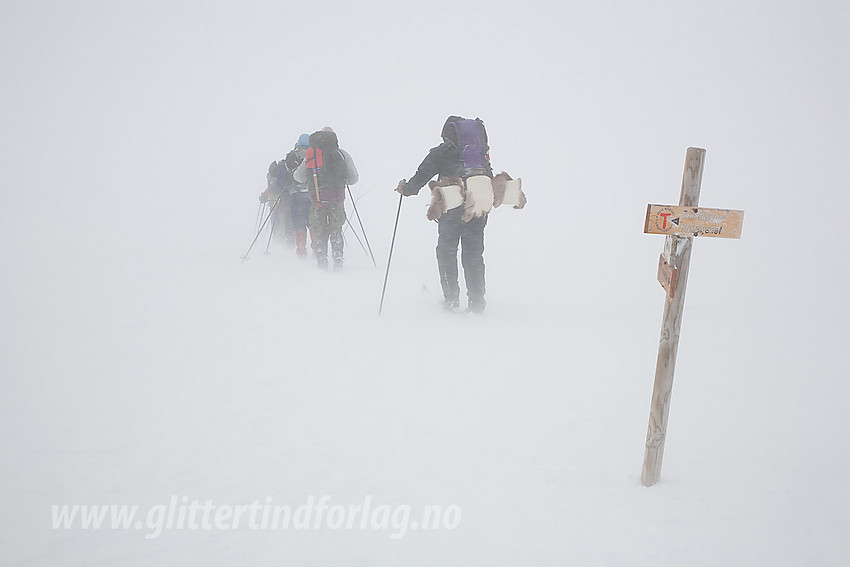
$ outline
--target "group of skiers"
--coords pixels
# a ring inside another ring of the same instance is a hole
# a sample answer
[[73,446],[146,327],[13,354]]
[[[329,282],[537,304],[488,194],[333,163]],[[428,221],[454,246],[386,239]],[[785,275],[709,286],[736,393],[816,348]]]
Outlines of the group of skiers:
[[330,126],[311,134],[302,134],[291,151],[279,162],[271,162],[267,176],[267,188],[260,196],[261,203],[270,203],[277,218],[282,218],[286,239],[294,241],[297,255],[303,258],[307,256],[307,239],[308,229],[311,236],[311,247],[316,257],[318,268],[328,269],[328,243],[332,253],[334,269],[341,270],[344,262],[344,242],[342,231],[346,218],[344,206],[345,196],[348,186],[357,183],[359,176],[353,160],[347,152],[339,147],[337,135]]
[[[483,120],[449,116],[441,132],[442,143],[430,150],[410,180],[401,180],[395,190],[402,196],[416,195],[427,182],[431,190],[431,201],[427,217],[438,222],[437,262],[446,311],[456,311],[460,304],[457,255],[460,246],[468,301],[467,312],[482,313],[486,305],[485,298],[484,231],[490,210],[504,203],[522,209],[526,202],[519,179],[512,179],[505,171],[494,176],[489,157],[489,146]],[[275,215],[282,217],[286,239],[294,243],[297,256],[307,257],[307,234],[311,234],[311,246],[319,268],[328,270],[328,248],[329,242],[334,270],[341,270],[344,262],[343,227],[346,221],[344,203],[348,186],[357,183],[359,176],[352,157],[340,147],[336,133],[329,126],[311,134],[302,134],[291,151],[279,162],[271,162],[267,178],[268,185],[259,200],[271,206]]]

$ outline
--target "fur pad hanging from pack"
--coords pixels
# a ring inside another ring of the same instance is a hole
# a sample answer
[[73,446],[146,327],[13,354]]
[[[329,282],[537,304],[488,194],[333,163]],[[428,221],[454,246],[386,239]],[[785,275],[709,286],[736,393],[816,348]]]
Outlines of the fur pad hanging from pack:
[[498,207],[503,204],[510,205],[517,209],[523,209],[527,202],[525,194],[521,190],[521,178],[513,179],[507,172],[502,172],[493,177],[494,207]]
[[431,201],[426,215],[429,220],[437,220],[444,213],[463,204],[465,196],[462,179],[455,177],[447,177],[438,180],[429,182],[429,186],[431,190]]
[[488,213],[492,209],[494,202],[494,197],[492,179],[485,175],[475,175],[467,178],[465,183],[466,191],[464,203],[464,211],[462,218],[464,222],[468,222],[474,218],[478,218]]

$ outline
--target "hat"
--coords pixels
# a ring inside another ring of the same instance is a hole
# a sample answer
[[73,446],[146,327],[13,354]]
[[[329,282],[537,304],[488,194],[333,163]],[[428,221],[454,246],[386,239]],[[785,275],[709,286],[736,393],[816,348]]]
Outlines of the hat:
[[454,127],[454,123],[465,119],[460,116],[453,115],[449,116],[443,126],[441,133],[441,137],[444,139],[456,140],[456,131]]
[[334,131],[330,126],[326,126],[321,129],[321,131],[325,132],[329,132],[333,133]]
[[301,134],[296,144],[296,147],[309,147],[310,143],[309,142],[309,135],[305,133],[306,134]]

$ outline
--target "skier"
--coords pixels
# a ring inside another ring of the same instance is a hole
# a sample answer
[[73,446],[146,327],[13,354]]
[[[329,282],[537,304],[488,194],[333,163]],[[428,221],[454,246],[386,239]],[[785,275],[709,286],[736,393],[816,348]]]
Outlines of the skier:
[[[297,256],[303,258],[307,255],[306,247],[308,220],[311,204],[308,185],[292,180],[289,191],[289,203],[296,247]],[[291,175],[305,159],[306,151],[309,146],[309,135],[305,133],[299,137],[293,149],[286,155],[284,163]]]
[[346,218],[344,203],[347,185],[355,184],[360,179],[353,160],[347,152],[339,147],[337,135],[331,127],[326,127],[310,135],[305,160],[298,166],[293,175],[296,182],[306,184],[312,203],[309,216],[309,221],[318,267],[326,270],[328,266],[328,242],[330,241],[335,271],[341,270],[344,262],[344,245],[342,231]]
[[294,243],[294,234],[291,220],[289,191],[292,180],[291,173],[287,170],[283,159],[271,162],[267,174],[267,188],[259,197],[260,202],[272,206],[276,205],[276,209],[273,213],[273,229],[278,241],[283,241],[290,245]]
[[[439,180],[430,184],[432,192],[432,209],[438,209],[434,215],[429,209],[428,218],[438,221],[437,262],[444,299],[443,305],[446,310],[455,311],[459,308],[459,292],[457,256],[459,244],[462,248],[461,257],[467,291],[468,303],[467,312],[482,313],[486,307],[485,294],[484,229],[487,223],[489,208],[493,204],[492,181],[493,175],[490,163],[486,132],[480,119],[469,120],[458,116],[451,116],[446,120],[441,133],[442,143],[431,149],[409,181],[403,180],[395,190],[405,196],[415,195],[436,174]],[[478,187],[485,187],[483,199],[478,192]],[[489,186],[489,197],[485,195]]]

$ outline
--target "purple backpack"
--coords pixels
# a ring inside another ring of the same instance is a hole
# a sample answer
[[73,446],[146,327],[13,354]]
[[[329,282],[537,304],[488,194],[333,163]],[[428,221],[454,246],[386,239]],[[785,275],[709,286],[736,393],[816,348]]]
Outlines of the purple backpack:
[[488,140],[483,121],[479,118],[471,119],[464,119],[460,117],[453,117],[450,123],[453,127],[454,141],[461,152],[464,171],[464,177],[477,174],[493,175],[490,165]]

